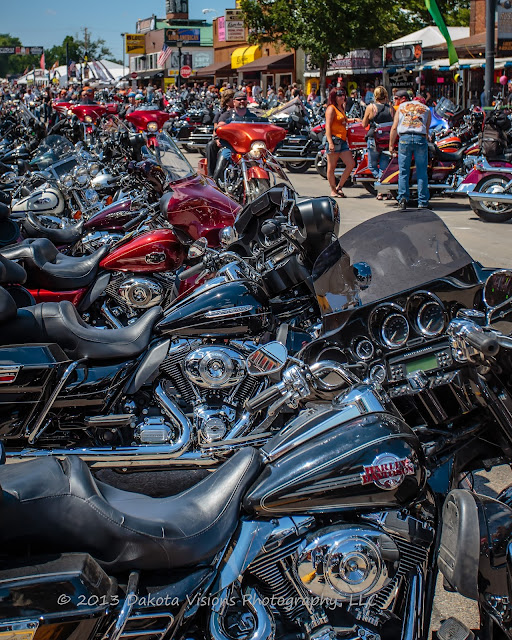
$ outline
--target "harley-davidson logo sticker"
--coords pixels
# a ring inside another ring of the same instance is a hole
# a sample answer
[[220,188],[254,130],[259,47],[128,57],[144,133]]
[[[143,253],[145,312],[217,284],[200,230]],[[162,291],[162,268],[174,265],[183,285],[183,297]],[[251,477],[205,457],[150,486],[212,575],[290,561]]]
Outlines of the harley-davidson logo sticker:
[[360,474],[362,484],[365,485],[373,482],[377,486],[385,490],[390,490],[399,486],[407,475],[414,475],[415,471],[413,463],[408,457],[399,459],[395,454],[385,453],[376,457],[371,465],[364,467],[364,472]]

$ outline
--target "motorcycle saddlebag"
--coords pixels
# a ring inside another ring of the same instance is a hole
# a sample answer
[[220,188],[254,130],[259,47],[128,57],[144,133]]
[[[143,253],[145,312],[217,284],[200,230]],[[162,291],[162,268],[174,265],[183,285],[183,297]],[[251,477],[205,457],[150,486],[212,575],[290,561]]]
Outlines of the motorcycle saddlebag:
[[53,389],[56,381],[62,374],[65,368],[71,361],[57,344],[25,344],[17,345],[0,346],[0,437],[2,434],[2,425],[5,419],[9,424],[12,419],[22,420],[30,415],[38,403],[42,401],[45,391]]
[[31,558],[30,563],[15,566],[0,571],[0,619],[38,618],[42,616],[47,619],[77,616],[83,617],[100,613],[114,602],[117,590],[117,582],[110,578],[89,554],[71,553],[67,554]]

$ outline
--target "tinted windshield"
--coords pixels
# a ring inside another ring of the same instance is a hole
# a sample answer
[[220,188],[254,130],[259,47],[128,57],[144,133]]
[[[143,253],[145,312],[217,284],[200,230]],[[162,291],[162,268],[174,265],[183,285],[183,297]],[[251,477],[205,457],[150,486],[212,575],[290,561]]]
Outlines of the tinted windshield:
[[[323,315],[335,313],[359,304],[366,305],[419,286],[436,279],[445,277],[471,263],[472,259],[454,237],[441,219],[431,210],[416,210],[409,212],[394,212],[381,215],[362,223],[345,234],[320,254],[313,268],[314,287]],[[370,266],[373,277],[367,290],[358,291],[353,266],[356,262],[367,262]]]
[[454,113],[458,111],[457,107],[452,101],[445,97],[442,97],[437,103],[434,108],[435,113],[440,117],[447,119],[447,118],[452,117]]
[[146,153],[150,158],[155,160],[165,171],[169,182],[174,182],[181,179],[192,176],[196,173],[188,161],[183,155],[174,142],[166,133],[159,133],[156,137],[156,145],[147,147]]
[[56,135],[50,135],[41,142],[36,150],[33,162],[36,163],[39,169],[44,169],[68,155],[74,153],[74,147],[68,139],[62,136]]

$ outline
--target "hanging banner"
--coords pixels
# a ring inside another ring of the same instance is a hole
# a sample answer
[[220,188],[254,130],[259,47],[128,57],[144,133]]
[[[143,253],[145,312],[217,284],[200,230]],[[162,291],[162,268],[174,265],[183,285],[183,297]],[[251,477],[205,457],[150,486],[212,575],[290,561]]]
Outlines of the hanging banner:
[[225,18],[224,16],[220,16],[217,20],[217,25],[218,41],[222,42],[226,40],[225,33]]
[[166,28],[164,31],[164,40],[165,44],[172,46],[176,44],[176,42],[184,42],[188,45],[200,45],[201,41],[200,36],[200,29],[198,28],[191,29],[179,28]]
[[145,43],[145,35],[141,34],[125,34],[125,50],[127,54],[146,54]]
[[509,7],[508,9],[498,4],[497,10],[498,24],[498,36],[497,57],[507,57],[512,56],[512,11]]

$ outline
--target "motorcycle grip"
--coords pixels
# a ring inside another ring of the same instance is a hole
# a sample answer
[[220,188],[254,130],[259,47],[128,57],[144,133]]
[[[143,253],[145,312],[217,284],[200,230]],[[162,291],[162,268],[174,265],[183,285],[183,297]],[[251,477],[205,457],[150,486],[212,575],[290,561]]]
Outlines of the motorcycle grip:
[[467,334],[465,338],[468,344],[486,356],[496,356],[500,347],[497,338],[491,334],[475,331]]
[[203,262],[199,262],[199,263],[183,271],[179,274],[180,280],[183,281],[191,277],[200,273],[204,268]]
[[278,385],[273,385],[260,393],[255,397],[246,401],[245,408],[251,413],[255,413],[271,405],[276,400],[282,396],[281,390]]

